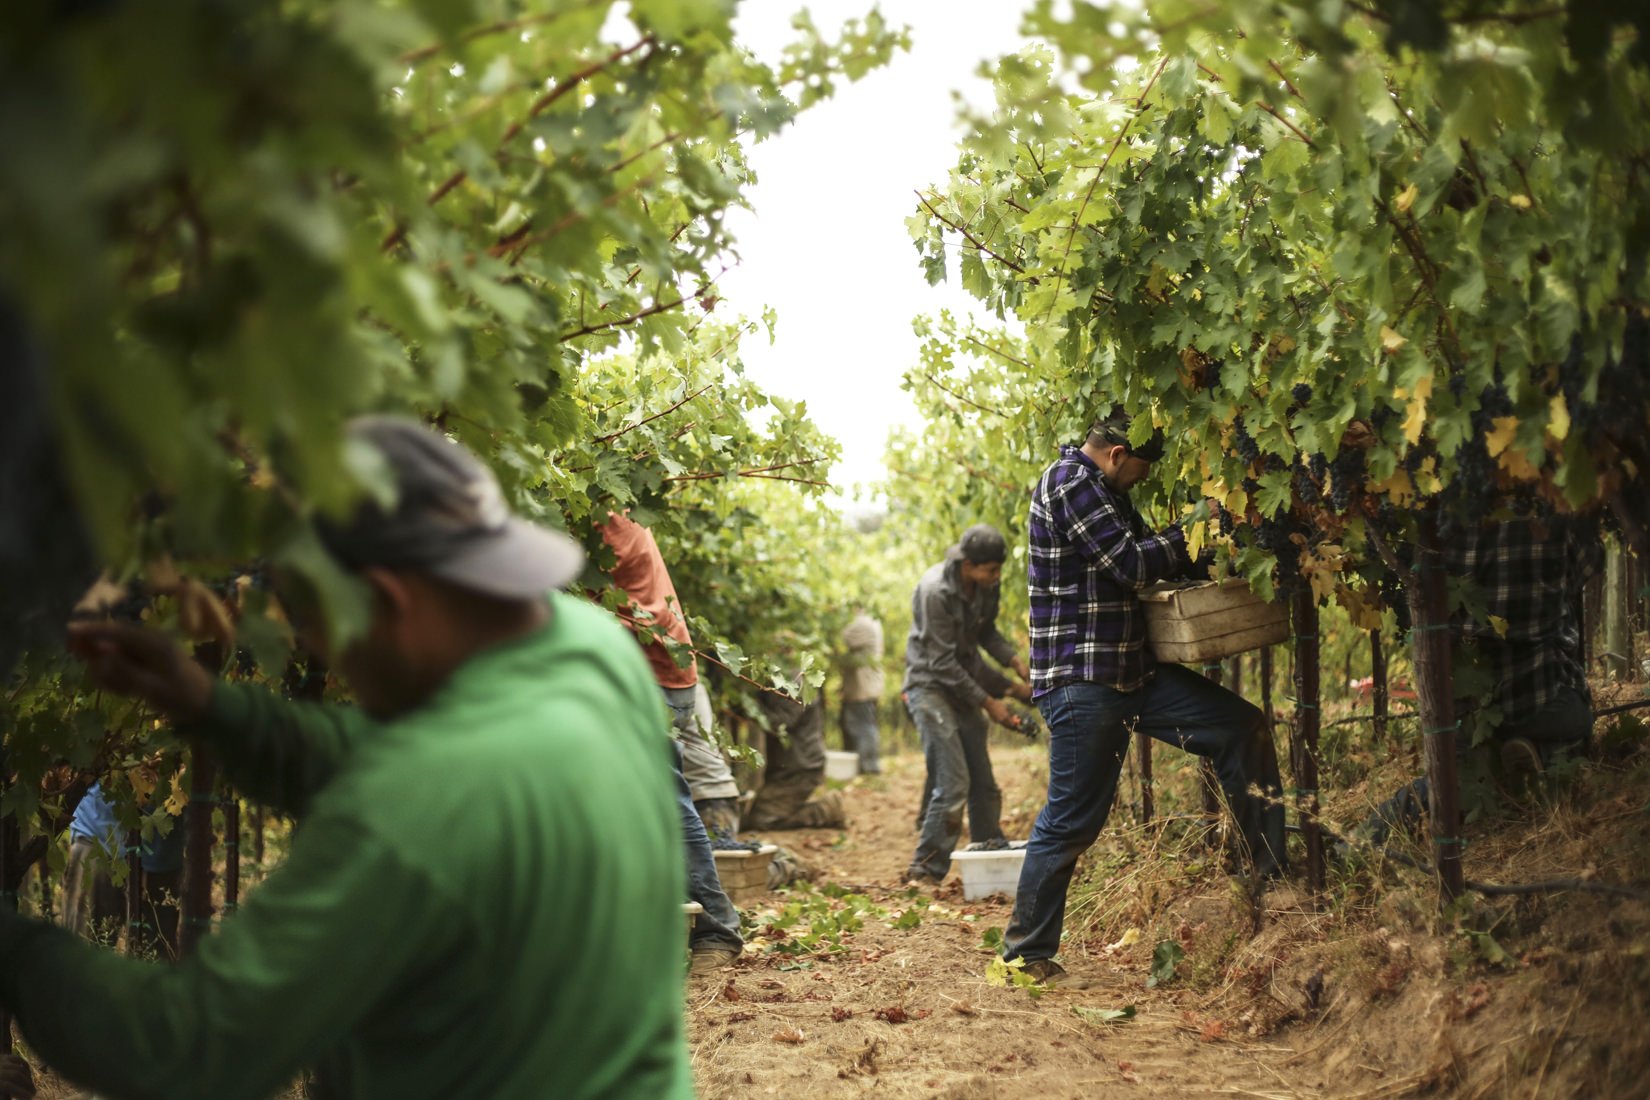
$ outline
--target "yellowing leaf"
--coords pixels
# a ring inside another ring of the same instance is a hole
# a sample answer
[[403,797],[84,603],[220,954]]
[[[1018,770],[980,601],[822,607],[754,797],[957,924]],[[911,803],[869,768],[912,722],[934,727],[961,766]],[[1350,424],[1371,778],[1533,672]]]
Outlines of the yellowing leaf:
[[1417,489],[1424,495],[1430,495],[1442,491],[1443,485],[1435,470],[1437,460],[1432,457],[1424,459],[1414,478]]
[[[175,782],[173,789],[164,805],[166,813],[176,818],[183,814],[189,802],[189,794],[187,788],[180,782]],[[179,823],[174,823],[174,828],[181,827]]]
[[1571,419],[1564,394],[1560,392],[1552,398],[1549,408],[1549,422],[1546,433],[1554,439],[1560,441],[1566,439],[1571,425]]
[[1502,469],[1517,480],[1537,480],[1540,476],[1539,468],[1529,460],[1522,449],[1517,447],[1509,447],[1499,455],[1499,463]]
[[1248,493],[1241,488],[1230,491],[1223,500],[1223,507],[1236,519],[1246,516],[1248,509]]
[[1207,498],[1224,499],[1227,493],[1226,485],[1223,478],[1217,477],[1209,477],[1204,480],[1201,489],[1202,495]]
[[1396,352],[1408,343],[1407,339],[1388,326],[1383,325],[1380,331],[1380,338],[1383,351],[1390,354]]
[[1488,618],[1489,623],[1500,637],[1505,637],[1509,626],[1508,620],[1500,616],[1490,615]]
[[1186,539],[1187,551],[1190,557],[1195,560],[1199,556],[1207,538],[1208,526],[1207,521],[1200,521],[1192,524],[1186,532]]
[[128,781],[139,804],[145,804],[157,785],[157,778],[153,770],[145,766],[140,766],[128,769],[127,774]]
[[1133,946],[1141,939],[1141,931],[1135,927],[1130,927],[1116,942],[1107,945],[1103,950],[1107,953],[1113,953]]
[[1533,204],[1531,198],[1527,195],[1521,193],[1509,196],[1508,201],[1510,205],[1519,210],[1526,210],[1531,208]]
[[1371,602],[1365,599],[1361,592],[1342,585],[1337,588],[1336,593],[1337,602],[1346,609],[1354,626],[1362,630],[1377,630],[1382,624],[1382,615],[1380,609]]
[[1394,202],[1396,209],[1401,213],[1407,213],[1410,209],[1418,196],[1418,186],[1412,183],[1397,195]]
[[1418,443],[1425,427],[1427,407],[1433,388],[1433,380],[1431,375],[1425,375],[1417,381],[1408,405],[1403,427],[1405,437],[1411,445]]
[[1515,438],[1519,422],[1517,418],[1512,416],[1494,418],[1491,430],[1486,433],[1486,446],[1490,457],[1497,457],[1507,450]]
[[1375,487],[1376,491],[1386,493],[1391,503],[1398,507],[1406,507],[1416,499],[1416,492],[1407,470],[1400,466],[1389,478]]

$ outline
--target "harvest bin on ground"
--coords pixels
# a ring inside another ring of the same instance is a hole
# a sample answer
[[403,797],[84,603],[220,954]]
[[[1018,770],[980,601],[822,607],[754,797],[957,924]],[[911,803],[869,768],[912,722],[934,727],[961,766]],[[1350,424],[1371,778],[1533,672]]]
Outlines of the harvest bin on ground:
[[769,892],[768,881],[768,870],[778,846],[767,844],[757,851],[717,850],[713,852],[718,876],[724,891],[735,906],[742,906]]
[[856,778],[859,773],[859,758],[856,752],[827,750],[826,754],[825,777],[832,780],[847,781]]
[[1282,603],[1271,604],[1261,600],[1241,577],[1221,581],[1182,585],[1160,585],[1145,589],[1139,596],[1145,614],[1147,639],[1157,659],[1164,663],[1189,664],[1217,660],[1284,641],[1290,636],[1287,610]]
[[1025,841],[1011,841],[1008,849],[989,851],[953,851],[952,860],[961,877],[964,900],[977,900],[995,894],[1005,894],[1012,899],[1015,895],[1025,855]]

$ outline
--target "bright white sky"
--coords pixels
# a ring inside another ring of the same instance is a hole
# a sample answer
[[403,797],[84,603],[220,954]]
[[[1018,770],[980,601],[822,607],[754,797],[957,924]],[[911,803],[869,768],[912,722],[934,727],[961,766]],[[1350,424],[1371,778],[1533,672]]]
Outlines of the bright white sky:
[[[982,60],[1017,51],[1023,0],[882,0],[881,10],[891,25],[911,27],[912,49],[854,85],[840,84],[833,98],[808,110],[794,126],[750,150],[759,183],[748,192],[754,210],[730,214],[743,262],[719,281],[727,306],[755,319],[769,305],[778,313],[776,341],[770,346],[762,334],[745,339],[741,353],[754,381],[777,395],[806,401],[813,421],[842,443],[843,455],[831,478],[840,489],[884,478],[883,448],[891,427],[919,423],[914,407],[900,387],[902,373],[917,361],[919,344],[910,324],[918,314],[980,312],[954,281],[929,287],[903,221],[916,209],[915,189],[942,182],[955,160],[958,131],[954,90],[980,108],[992,102],[990,83],[974,74]],[[765,61],[774,62],[795,33],[788,25],[794,4],[783,0],[744,0],[735,26],[739,40]],[[833,38],[842,21],[868,12],[872,0],[812,0],[807,5],[820,31]]]

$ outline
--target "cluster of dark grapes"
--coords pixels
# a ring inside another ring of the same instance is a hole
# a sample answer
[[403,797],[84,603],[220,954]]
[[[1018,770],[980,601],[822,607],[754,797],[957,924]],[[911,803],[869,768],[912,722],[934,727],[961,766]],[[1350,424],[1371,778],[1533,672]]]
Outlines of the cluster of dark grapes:
[[1321,453],[1313,453],[1308,460],[1308,469],[1314,481],[1321,485],[1324,481],[1329,465],[1327,458]]
[[1303,383],[1297,383],[1292,390],[1292,397],[1295,404],[1299,406],[1304,406],[1310,402],[1313,392],[1312,388],[1309,384]]
[[1371,426],[1379,433],[1389,423],[1395,414],[1395,410],[1389,405],[1383,402],[1379,402],[1373,408],[1370,415]]
[[1218,526],[1220,534],[1229,537],[1234,533],[1236,526],[1235,520],[1230,510],[1224,507],[1220,507],[1218,515]]
[[1320,494],[1317,485],[1312,479],[1306,466],[1298,465],[1293,469],[1292,488],[1296,499],[1303,502],[1312,501],[1318,498]]
[[1349,507],[1353,488],[1362,484],[1365,474],[1366,453],[1358,448],[1344,448],[1337,455],[1331,467],[1331,504],[1337,512],[1344,512]]
[[1299,530],[1292,521],[1280,514],[1278,518],[1271,520],[1262,520],[1252,528],[1254,545],[1272,554],[1278,563],[1278,583],[1280,588],[1289,591],[1299,578],[1299,547],[1289,536]]
[[1247,430],[1243,419],[1240,415],[1233,420],[1234,436],[1239,456],[1246,464],[1259,461],[1261,457],[1261,452],[1256,442]]
[[1399,585],[1394,591],[1392,597],[1387,604],[1393,611],[1397,628],[1400,633],[1406,634],[1410,631],[1412,622],[1408,600],[1404,589]]

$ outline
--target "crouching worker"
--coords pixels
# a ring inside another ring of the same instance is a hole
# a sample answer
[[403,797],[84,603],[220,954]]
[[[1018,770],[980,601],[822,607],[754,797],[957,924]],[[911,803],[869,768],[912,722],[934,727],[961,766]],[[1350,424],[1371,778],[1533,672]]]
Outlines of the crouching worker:
[[240,792],[300,819],[288,858],[183,961],[167,967],[119,957],[37,921],[0,911],[0,997],[32,1047],[61,1074],[109,1098],[260,1100],[311,1068],[319,1095],[340,1098],[690,1098],[693,1092],[682,1032],[683,866],[663,708],[645,659],[614,617],[558,590],[579,575],[584,555],[571,540],[512,516],[490,471],[459,445],[409,420],[370,417],[350,425],[351,444],[379,452],[397,490],[393,508],[369,501],[347,523],[323,527],[323,542],[370,596],[368,628],[336,660],[361,708],[289,703],[251,685],[219,683],[163,634],[127,624],[75,623],[69,639],[98,688],[144,699],[185,737],[211,748]]
[[825,779],[825,705],[819,696],[806,705],[786,695],[765,690],[758,702],[770,726],[763,751],[766,758],[763,784],[744,822],[747,828],[758,831],[810,828],[843,828],[847,823],[841,793],[832,790],[815,795]]
[[1278,767],[1259,708],[1191,670],[1175,665],[1157,666],[1147,646],[1138,592],[1152,583],[1188,575],[1194,569],[1178,525],[1152,534],[1127,496],[1163,452],[1160,434],[1137,448],[1129,443],[1129,421],[1119,411],[1093,424],[1082,447],[1062,446],[1059,459],[1043,473],[1031,500],[1029,581],[1033,694],[1049,729],[1049,795],[1028,842],[1005,948],[1008,959],[1023,958],[1026,972],[1043,981],[1059,981],[1066,973],[1056,962],[1068,889],[1078,857],[1099,837],[1111,809],[1130,728],[1212,760],[1257,875],[1276,874],[1284,863],[1284,824]]
[[[1488,768],[1512,788],[1541,774],[1549,765],[1586,753],[1595,718],[1585,671],[1580,610],[1585,585],[1602,565],[1603,549],[1590,520],[1553,514],[1484,522],[1461,531],[1444,547],[1444,567],[1483,602],[1481,614],[1458,613],[1452,625],[1457,684],[1482,684],[1482,692],[1456,702],[1463,720],[1455,745],[1465,776],[1484,777],[1485,762],[1475,748],[1491,749]],[[1394,829],[1407,832],[1420,826],[1430,800],[1430,782],[1422,776],[1394,794],[1353,831],[1358,841],[1379,847]]]

